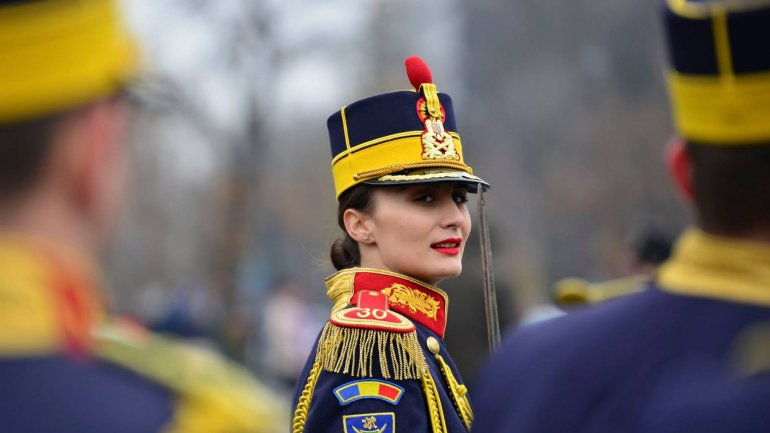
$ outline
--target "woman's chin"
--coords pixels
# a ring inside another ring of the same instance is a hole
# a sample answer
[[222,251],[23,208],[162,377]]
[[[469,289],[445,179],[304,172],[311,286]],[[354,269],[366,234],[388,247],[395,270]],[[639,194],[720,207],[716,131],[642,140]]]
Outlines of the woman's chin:
[[448,279],[454,278],[460,276],[462,269],[462,265],[457,266],[447,267],[446,269],[442,269],[441,272],[434,272],[426,278],[422,280],[434,285],[441,281]]

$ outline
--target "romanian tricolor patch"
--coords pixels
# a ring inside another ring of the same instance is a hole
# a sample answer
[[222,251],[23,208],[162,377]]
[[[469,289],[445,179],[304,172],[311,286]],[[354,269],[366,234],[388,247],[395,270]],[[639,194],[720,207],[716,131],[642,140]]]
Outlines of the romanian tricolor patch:
[[397,405],[404,391],[402,387],[389,382],[378,380],[367,380],[349,382],[334,389],[334,393],[341,405],[345,406],[357,400],[370,398],[383,400],[395,405]]

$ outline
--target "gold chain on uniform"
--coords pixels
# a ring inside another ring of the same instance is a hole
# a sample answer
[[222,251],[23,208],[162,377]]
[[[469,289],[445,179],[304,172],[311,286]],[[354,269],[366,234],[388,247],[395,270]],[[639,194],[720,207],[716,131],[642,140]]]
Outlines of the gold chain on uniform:
[[455,378],[450,368],[443,359],[440,354],[436,353],[434,355],[441,370],[448,384],[456,408],[468,430],[470,430],[473,419],[473,413],[467,394],[467,387],[459,383]]
[[430,421],[432,433],[447,433],[445,418],[438,390],[427,366],[425,366],[421,379],[421,385],[426,401],[428,408],[429,421]]
[[308,374],[308,378],[300,396],[294,414],[292,426],[292,433],[302,433],[304,429],[308,414],[315,386],[321,371],[321,363],[317,358]]

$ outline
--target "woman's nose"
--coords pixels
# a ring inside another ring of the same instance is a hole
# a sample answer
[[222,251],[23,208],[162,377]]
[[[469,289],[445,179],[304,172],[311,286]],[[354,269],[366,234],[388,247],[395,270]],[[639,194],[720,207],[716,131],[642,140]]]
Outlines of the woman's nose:
[[455,199],[445,200],[441,208],[442,216],[442,226],[447,227],[452,227],[461,226],[465,219],[464,214],[461,209],[459,205],[453,200]]

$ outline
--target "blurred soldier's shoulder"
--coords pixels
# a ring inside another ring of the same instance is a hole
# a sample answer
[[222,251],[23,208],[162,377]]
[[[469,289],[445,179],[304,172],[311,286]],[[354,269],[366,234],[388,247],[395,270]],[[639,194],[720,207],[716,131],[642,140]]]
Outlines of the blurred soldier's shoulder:
[[283,431],[288,411],[271,390],[259,383],[246,369],[209,348],[188,343],[170,336],[165,336],[150,332],[131,321],[116,319],[95,331],[96,351],[99,357],[161,384],[171,391],[175,398],[174,415],[165,432],[228,432],[232,431],[261,433]]
[[583,279],[571,277],[561,279],[555,283],[552,292],[555,303],[562,308],[572,308],[582,306],[600,304],[610,300],[642,291],[647,285],[651,281],[649,277],[639,275],[609,280],[602,282],[593,283]]

